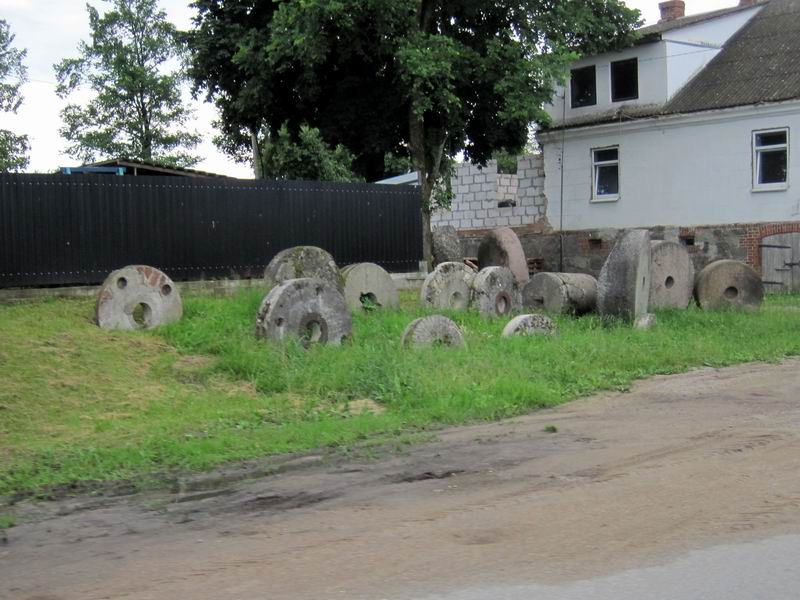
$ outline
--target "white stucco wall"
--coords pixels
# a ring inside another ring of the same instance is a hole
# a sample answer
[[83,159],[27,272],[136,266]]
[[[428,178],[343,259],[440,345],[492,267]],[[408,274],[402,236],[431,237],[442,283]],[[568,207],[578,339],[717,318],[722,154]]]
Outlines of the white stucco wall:
[[[542,134],[540,138],[545,160],[545,194],[549,200],[547,217],[554,228],[567,230],[668,225],[685,226],[800,220],[800,101],[774,105],[676,116]],[[785,191],[752,192],[752,131],[780,127],[790,127],[789,186]],[[619,145],[620,169],[620,199],[614,202],[591,203],[591,149],[614,145]],[[562,199],[561,180],[562,135],[564,159],[564,186]],[[563,202],[563,221],[560,208]]]

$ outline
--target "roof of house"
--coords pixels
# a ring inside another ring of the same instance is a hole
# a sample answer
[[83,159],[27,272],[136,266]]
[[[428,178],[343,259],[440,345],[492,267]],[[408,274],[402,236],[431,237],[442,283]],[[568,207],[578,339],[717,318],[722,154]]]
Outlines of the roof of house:
[[[651,40],[655,37],[659,37],[666,32],[731,14],[751,9],[754,6],[737,6],[688,16],[657,23],[637,30],[642,35],[643,41]],[[759,5],[767,2],[770,0],[760,0],[755,4]]]
[[[573,118],[555,124],[549,129],[558,130],[619,121],[753,105],[800,99],[800,6],[800,0],[762,0],[763,8],[731,38],[714,58],[670,100],[665,105],[625,105],[606,111]],[[639,30],[648,35],[654,35],[670,29],[729,14],[749,7],[737,7],[683,18]]]
[[123,167],[132,171],[132,174],[166,176],[198,177],[221,178],[227,178],[227,176],[203,171],[180,167],[167,166],[152,162],[135,159],[117,158],[84,165],[84,167]]
[[772,0],[731,38],[720,53],[694,78],[665,105],[665,113],[683,113],[781,101],[800,98],[800,0]]

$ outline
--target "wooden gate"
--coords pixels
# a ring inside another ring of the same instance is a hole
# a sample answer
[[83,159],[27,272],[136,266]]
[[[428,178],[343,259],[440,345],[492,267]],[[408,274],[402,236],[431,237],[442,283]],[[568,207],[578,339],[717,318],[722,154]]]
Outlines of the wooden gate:
[[800,292],[800,233],[787,233],[764,238],[760,246],[762,254],[762,277],[767,292],[778,293]]

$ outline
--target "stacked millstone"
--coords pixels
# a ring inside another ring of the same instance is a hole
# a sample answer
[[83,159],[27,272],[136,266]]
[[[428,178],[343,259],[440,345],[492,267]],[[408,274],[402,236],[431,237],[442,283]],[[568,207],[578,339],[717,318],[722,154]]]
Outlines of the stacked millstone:
[[95,321],[101,328],[109,330],[125,330],[150,329],[179,320],[182,315],[182,303],[180,295],[175,285],[169,277],[157,268],[143,265],[132,265],[112,272],[103,283],[97,298],[95,310]]
[[526,257],[520,241],[514,230],[506,226],[492,231],[486,234],[481,241],[478,253],[479,268],[482,270],[488,267],[497,266],[509,268],[513,274],[518,286],[523,287],[530,279]]
[[352,316],[345,297],[345,281],[332,256],[324,250],[311,246],[299,246],[282,251],[274,257],[265,270],[264,279],[270,291],[261,303],[256,316],[256,335],[260,338],[280,342],[290,339],[298,339],[305,348],[316,344],[339,345],[350,339],[352,332]]

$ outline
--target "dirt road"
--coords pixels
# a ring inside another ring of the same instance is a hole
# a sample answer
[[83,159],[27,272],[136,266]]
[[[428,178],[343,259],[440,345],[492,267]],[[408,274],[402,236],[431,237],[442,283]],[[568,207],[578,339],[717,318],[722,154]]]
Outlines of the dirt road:
[[[750,365],[647,380],[628,393],[597,397],[508,422],[444,431],[436,441],[376,460],[305,458],[289,470],[253,481],[219,484],[203,490],[110,498],[73,499],[27,509],[35,520],[9,530],[9,545],[0,546],[0,597],[25,600],[156,599],[404,599],[430,596],[481,597],[452,591],[516,585],[557,585],[654,566],[678,559],[693,550],[800,533],[800,360],[776,365]],[[557,433],[545,433],[546,425],[557,426]]]

